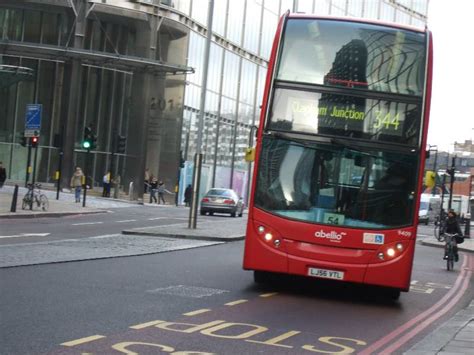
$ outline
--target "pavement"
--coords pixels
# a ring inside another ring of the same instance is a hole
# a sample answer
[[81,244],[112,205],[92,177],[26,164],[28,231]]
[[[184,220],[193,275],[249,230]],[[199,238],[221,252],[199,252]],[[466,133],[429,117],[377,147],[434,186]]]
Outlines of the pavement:
[[[0,247],[0,268],[58,262],[149,254],[205,246],[244,239],[246,219],[236,218],[216,218],[211,221],[199,221],[196,229],[188,229],[187,222],[157,227],[148,227],[123,230],[121,234],[106,236],[35,243],[25,244],[8,244]],[[20,187],[17,212],[10,212],[13,192],[13,186],[4,186],[0,191],[0,218],[17,218],[40,217],[58,217],[71,214],[104,213],[109,208],[129,207],[137,204],[124,199],[107,199],[94,196],[88,197],[86,207],[75,203],[73,193],[61,193],[58,201],[54,191],[44,191],[50,202],[49,211],[29,210],[21,210],[21,198],[27,190]],[[448,320],[407,351],[406,355],[451,354],[474,354],[474,300],[471,303]],[[444,244],[436,240],[433,235],[419,233],[418,242],[423,245],[442,248]],[[466,238],[464,243],[458,246],[461,252],[474,253],[474,223],[471,222],[471,238]]]
[[59,199],[56,199],[57,195],[56,191],[45,189],[41,190],[49,200],[49,207],[47,211],[43,211],[33,203],[33,210],[26,209],[22,210],[22,200],[27,191],[26,187],[19,187],[16,203],[16,211],[11,213],[11,208],[13,204],[14,186],[6,185],[0,190],[0,218],[21,218],[60,217],[70,215],[90,214],[99,213],[105,213],[110,208],[114,208],[136,206],[136,202],[127,201],[123,199],[119,199],[99,198],[97,192],[88,192],[86,199],[86,205],[84,208],[82,203],[75,203],[74,193],[68,192],[60,192]]

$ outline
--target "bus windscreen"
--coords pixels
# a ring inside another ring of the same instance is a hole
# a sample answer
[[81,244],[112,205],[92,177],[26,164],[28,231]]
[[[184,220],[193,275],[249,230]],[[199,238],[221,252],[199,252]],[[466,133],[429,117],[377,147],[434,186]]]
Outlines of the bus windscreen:
[[364,89],[377,92],[412,95],[421,97],[424,90],[426,37],[424,33],[385,26],[345,21],[332,21],[317,19],[288,19],[282,40],[283,44],[278,65],[276,79],[280,80],[337,87],[346,87]]
[[378,229],[397,228],[412,224],[415,199],[417,157],[415,153],[406,153],[369,148],[353,147],[347,144],[309,142],[299,142],[267,135],[263,136],[255,198],[255,206],[282,217],[318,224],[328,224],[356,228],[373,228]]

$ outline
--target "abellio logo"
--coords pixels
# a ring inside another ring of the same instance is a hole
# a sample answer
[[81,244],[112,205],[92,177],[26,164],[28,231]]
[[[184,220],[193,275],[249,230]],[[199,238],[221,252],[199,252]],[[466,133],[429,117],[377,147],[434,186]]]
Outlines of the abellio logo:
[[346,233],[344,232],[338,233],[334,231],[326,232],[322,230],[315,232],[315,237],[320,238],[327,239],[331,241],[338,242],[342,240],[342,237],[346,235]]

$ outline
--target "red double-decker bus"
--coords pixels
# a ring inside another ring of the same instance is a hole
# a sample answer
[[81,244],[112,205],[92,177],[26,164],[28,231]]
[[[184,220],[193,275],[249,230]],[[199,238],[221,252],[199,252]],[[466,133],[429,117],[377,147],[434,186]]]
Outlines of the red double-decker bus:
[[422,182],[430,103],[432,66],[432,41],[430,31],[358,19],[330,18],[287,13],[280,19],[274,42],[268,71],[258,134],[243,265],[244,269],[253,270],[255,282],[264,281],[269,272],[290,274],[383,286],[393,298],[398,298],[400,291],[409,291],[417,230],[419,197]]

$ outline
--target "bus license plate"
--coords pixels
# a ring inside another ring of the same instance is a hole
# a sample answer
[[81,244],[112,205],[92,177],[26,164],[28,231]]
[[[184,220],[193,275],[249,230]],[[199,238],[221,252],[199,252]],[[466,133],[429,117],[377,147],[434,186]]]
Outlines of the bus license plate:
[[344,272],[340,271],[330,270],[326,269],[312,268],[310,267],[308,271],[308,276],[331,279],[342,280],[344,279]]

